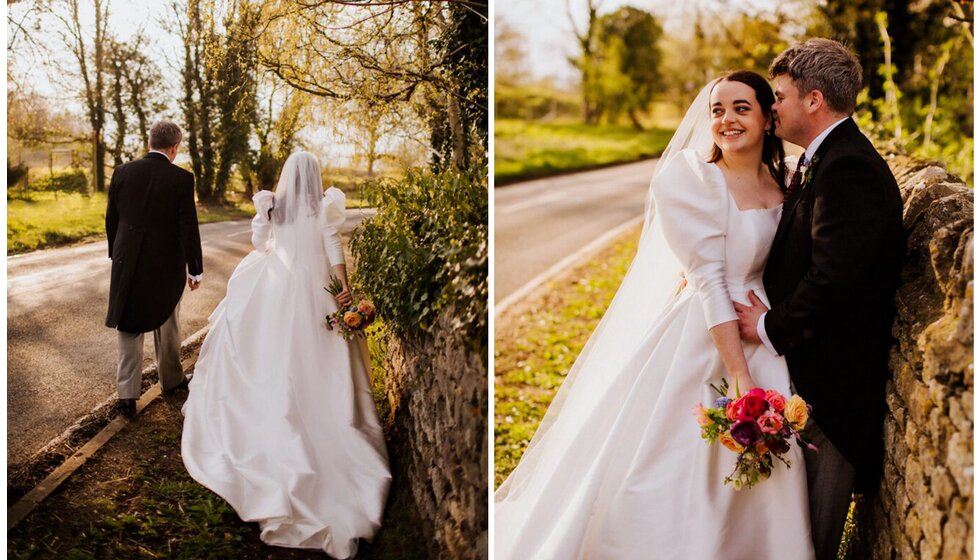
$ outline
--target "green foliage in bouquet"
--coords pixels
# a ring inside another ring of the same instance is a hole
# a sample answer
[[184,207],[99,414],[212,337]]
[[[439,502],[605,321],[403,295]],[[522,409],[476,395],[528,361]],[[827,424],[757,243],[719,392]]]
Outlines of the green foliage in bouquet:
[[487,349],[488,249],[488,212],[487,167],[482,164],[465,171],[452,170],[436,173],[423,169],[411,170],[403,180],[381,179],[372,192],[372,203],[378,207],[378,215],[361,224],[353,234],[351,250],[358,265],[351,282],[373,301],[379,314],[395,332],[409,334],[430,333],[443,309],[453,308],[453,330],[462,330],[479,350]]

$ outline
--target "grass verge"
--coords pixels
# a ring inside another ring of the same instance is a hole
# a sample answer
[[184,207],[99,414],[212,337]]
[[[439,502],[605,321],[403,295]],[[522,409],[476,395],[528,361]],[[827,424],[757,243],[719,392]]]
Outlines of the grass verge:
[[639,227],[599,252],[596,256],[551,282],[546,293],[516,305],[495,320],[495,412],[495,487],[501,483],[517,464],[559,386],[611,301],[635,254],[640,231]]
[[[195,559],[325,559],[322,552],[271,547],[260,542],[258,524],[243,522],[225,501],[193,480],[184,469],[180,453],[182,422],[181,408],[187,395],[187,390],[178,390],[155,401],[66,481],[62,486],[17,526],[8,532],[8,557],[18,559],[54,558],[71,560],[152,558]],[[362,544],[358,558],[365,560],[409,560],[417,549],[417,515],[408,485],[394,480],[382,525],[373,544]],[[383,372],[375,369],[375,386]]]
[[543,123],[509,119],[497,119],[494,124],[495,148],[494,164],[495,184],[504,184],[520,180],[597,167],[618,163],[624,163],[657,156],[664,150],[674,130],[655,128],[639,131],[629,126],[607,125],[592,126],[579,123]]

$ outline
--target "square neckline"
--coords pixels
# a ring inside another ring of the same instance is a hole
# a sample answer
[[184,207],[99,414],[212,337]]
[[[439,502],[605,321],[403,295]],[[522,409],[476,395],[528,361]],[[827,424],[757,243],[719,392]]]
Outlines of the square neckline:
[[709,162],[712,167],[716,170],[720,177],[726,192],[730,200],[737,211],[742,213],[764,211],[770,211],[783,208],[783,204],[782,202],[773,207],[752,208],[742,209],[732,194],[723,172],[717,164],[716,162]]

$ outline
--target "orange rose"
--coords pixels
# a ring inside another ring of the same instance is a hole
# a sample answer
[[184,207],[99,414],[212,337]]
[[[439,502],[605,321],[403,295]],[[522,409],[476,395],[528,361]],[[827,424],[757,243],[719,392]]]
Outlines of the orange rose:
[[739,453],[745,452],[745,447],[740,444],[733,439],[731,435],[728,431],[724,431],[719,434],[719,442],[727,448],[734,452]]
[[363,300],[358,303],[357,307],[357,311],[363,315],[368,316],[372,315],[375,311],[375,309],[372,302],[368,300]]
[[768,448],[765,442],[760,441],[755,444],[754,449],[756,453],[760,456],[764,455],[768,452]]
[[778,392],[770,389],[766,391],[765,398],[768,401],[775,411],[781,413],[784,409],[786,404],[786,400],[784,396]]
[[726,417],[730,420],[734,422],[738,419],[738,408],[737,403],[740,401],[733,401],[727,404],[726,411]]
[[355,328],[359,327],[362,322],[362,318],[360,314],[354,311],[350,311],[345,313],[343,318],[345,323],[348,327]]
[[706,426],[711,423],[711,419],[707,416],[705,407],[701,404],[694,407],[693,412],[695,414],[697,422],[700,426]]
[[804,429],[807,423],[809,416],[809,411],[806,402],[798,395],[793,395],[786,404],[784,414],[793,429],[798,431]]

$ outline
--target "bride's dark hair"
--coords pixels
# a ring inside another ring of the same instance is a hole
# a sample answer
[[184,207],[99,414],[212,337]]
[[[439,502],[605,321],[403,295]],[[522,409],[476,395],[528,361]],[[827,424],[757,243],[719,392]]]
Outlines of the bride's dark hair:
[[[754,90],[756,98],[765,117],[770,120],[770,129],[764,132],[762,158],[773,177],[781,189],[785,190],[785,176],[786,172],[784,162],[785,154],[782,140],[775,136],[775,125],[773,121],[772,107],[775,102],[774,94],[770,85],[764,77],[754,72],[746,70],[739,70],[724,75],[715,81],[715,85],[723,81],[732,81],[746,84]],[[714,163],[722,159],[722,152],[717,144],[713,144],[712,150],[708,162]]]

